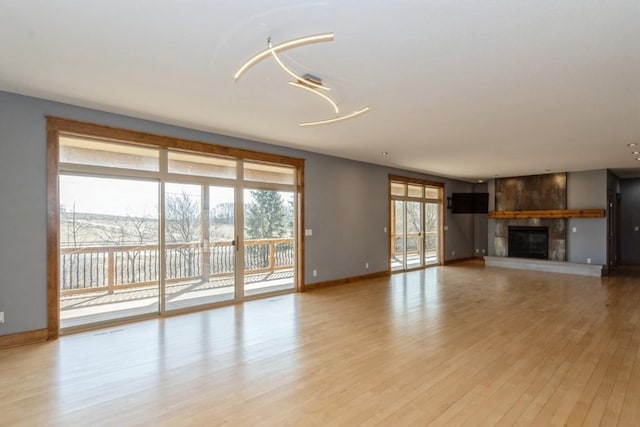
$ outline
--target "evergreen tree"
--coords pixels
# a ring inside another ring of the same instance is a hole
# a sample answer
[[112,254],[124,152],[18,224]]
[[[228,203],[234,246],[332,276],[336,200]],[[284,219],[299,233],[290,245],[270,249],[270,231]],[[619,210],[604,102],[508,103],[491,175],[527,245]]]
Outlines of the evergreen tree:
[[253,198],[253,202],[248,205],[245,215],[246,231],[247,235],[250,239],[267,238],[276,238],[283,237],[286,233],[286,213],[282,198],[277,191],[253,190],[251,194]]

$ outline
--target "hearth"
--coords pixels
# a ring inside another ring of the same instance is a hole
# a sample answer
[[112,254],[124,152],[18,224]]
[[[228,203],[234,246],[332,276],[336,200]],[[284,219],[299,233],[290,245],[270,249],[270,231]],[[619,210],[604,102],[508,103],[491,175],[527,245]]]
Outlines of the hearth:
[[548,227],[532,226],[509,226],[508,233],[508,256],[522,258],[549,259],[549,231]]

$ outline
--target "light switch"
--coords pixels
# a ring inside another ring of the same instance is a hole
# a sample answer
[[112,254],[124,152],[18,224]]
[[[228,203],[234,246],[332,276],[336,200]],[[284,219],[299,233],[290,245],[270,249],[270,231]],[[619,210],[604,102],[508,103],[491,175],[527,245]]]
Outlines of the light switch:
[[312,229],[305,229],[305,236],[312,236]]
[[577,228],[575,227],[574,227],[572,228],[572,232],[575,232],[573,233],[577,232]]
[[639,227],[637,226],[636,226],[634,227],[634,231],[637,231],[635,232],[639,231]]

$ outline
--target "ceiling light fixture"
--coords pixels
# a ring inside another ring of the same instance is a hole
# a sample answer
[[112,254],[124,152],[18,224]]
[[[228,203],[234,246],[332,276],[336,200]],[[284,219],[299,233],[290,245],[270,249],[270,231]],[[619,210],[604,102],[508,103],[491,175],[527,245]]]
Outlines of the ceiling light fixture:
[[[308,74],[304,76],[299,76],[287,67],[279,58],[275,52],[271,52],[273,57],[281,68],[288,74],[294,78],[297,82],[302,82],[306,85],[311,86],[315,88],[326,90],[330,90],[331,89],[321,84],[321,80],[318,79],[319,83],[313,79],[309,78]],[[270,40],[268,45],[271,45]]]
[[362,109],[343,116],[339,116],[334,118],[324,120],[308,122],[303,122],[299,125],[303,127],[310,126],[328,124],[337,122],[356,117],[365,113],[370,110],[369,106]]
[[315,89],[307,85],[305,79],[305,83],[291,82],[289,82],[290,85],[310,92],[322,98],[331,104],[337,116],[339,113],[339,109],[335,102],[329,98],[329,97]]
[[632,153],[633,155],[637,155],[640,154],[640,151],[633,151]]
[[325,86],[320,78],[307,73],[301,76],[292,70],[282,62],[277,53],[290,49],[310,44],[324,42],[333,41],[334,37],[333,33],[325,33],[296,39],[276,45],[272,45],[270,36],[267,40],[267,48],[252,57],[244,63],[234,75],[234,78],[237,82],[243,74],[256,64],[266,58],[272,57],[284,72],[293,78],[296,81],[288,82],[290,86],[302,89],[308,92],[320,97],[330,104],[336,116],[332,118],[323,120],[304,122],[300,123],[300,127],[328,124],[337,122],[359,116],[369,111],[371,107],[366,107],[346,115],[340,116],[340,110],[337,104],[329,97],[318,90],[319,89],[329,91],[329,87]]
[[272,53],[281,52],[290,49],[310,44],[323,42],[334,41],[334,33],[326,33],[322,34],[314,35],[300,38],[285,42],[272,47],[269,39],[268,42],[269,47],[265,50],[255,55],[245,62],[235,74],[233,79],[237,80],[254,65],[264,59],[272,55]]
[[638,145],[637,143],[630,143],[626,145],[629,147],[634,147]]
[[389,153],[385,151],[384,151],[380,153],[382,154],[381,155],[385,156],[389,155]]

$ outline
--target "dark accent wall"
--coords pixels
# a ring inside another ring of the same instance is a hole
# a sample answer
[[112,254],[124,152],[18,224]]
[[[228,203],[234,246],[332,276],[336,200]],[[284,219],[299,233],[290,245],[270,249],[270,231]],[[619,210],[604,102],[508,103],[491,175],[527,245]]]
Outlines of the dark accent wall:
[[621,248],[619,231],[620,227],[620,221],[621,215],[619,203],[621,195],[620,180],[617,176],[610,171],[607,171],[607,235],[609,240],[608,247],[607,261],[611,269],[615,269],[620,262],[621,258]]
[[495,206],[497,211],[526,210],[543,210],[566,209],[567,203],[567,180],[566,173],[549,174],[504,178],[497,178],[495,181]]
[[[497,211],[526,210],[543,210],[566,209],[567,203],[567,177],[565,173],[549,174],[495,179],[495,205]],[[549,231],[549,259],[555,261],[566,261],[566,219],[546,219],[534,218],[525,219],[496,220],[493,243],[496,256],[508,256],[508,230],[510,226],[526,226],[547,227]]]
[[620,180],[621,206],[621,228],[620,232],[621,246],[620,262],[623,264],[640,264],[640,179],[624,179]]
[[[487,227],[488,223],[488,219],[486,214],[473,214],[474,226],[474,237],[475,257],[482,257],[488,254],[488,231]],[[484,193],[488,192],[488,187],[487,183],[481,183],[477,184],[474,184],[473,192],[478,193]]]

